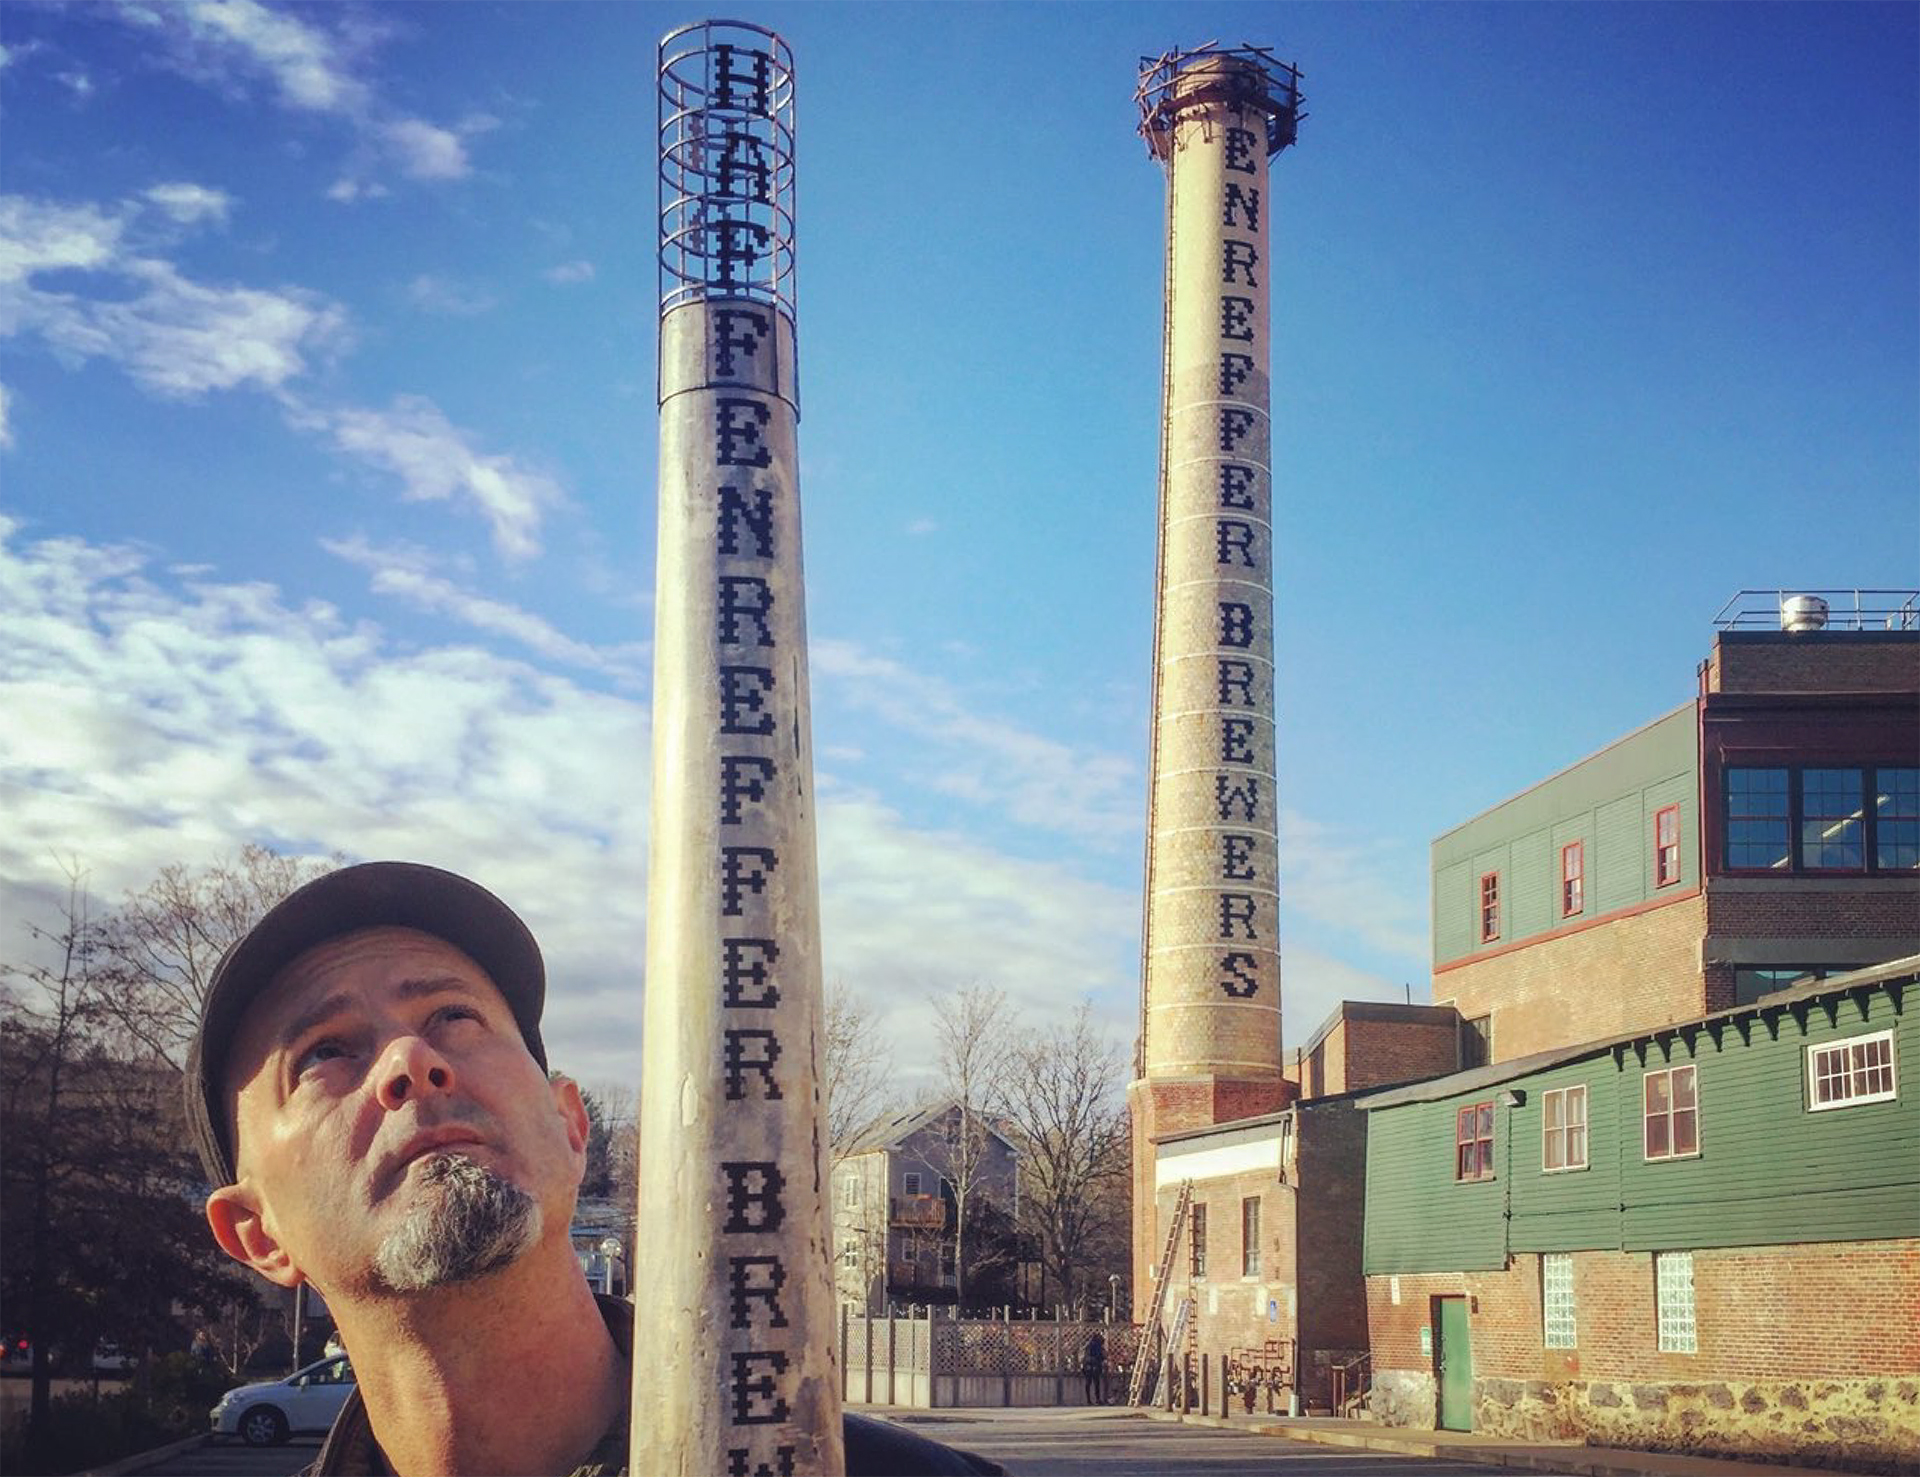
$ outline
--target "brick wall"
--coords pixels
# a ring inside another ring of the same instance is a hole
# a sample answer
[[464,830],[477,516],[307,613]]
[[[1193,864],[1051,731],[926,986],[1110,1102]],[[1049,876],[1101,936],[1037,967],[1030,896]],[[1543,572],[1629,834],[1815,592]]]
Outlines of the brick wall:
[[1155,1209],[1155,1139],[1162,1136],[1276,1112],[1290,1102],[1295,1088],[1283,1078],[1251,1080],[1216,1077],[1138,1080],[1128,1087],[1133,1154],[1132,1173],[1132,1246],[1136,1317],[1152,1293],[1152,1278],[1161,1254],[1164,1220]]
[[1582,1252],[1573,1255],[1576,1348],[1564,1352],[1543,1347],[1539,1256],[1517,1255],[1507,1271],[1367,1278],[1367,1298],[1376,1383],[1375,1415],[1394,1424],[1432,1425],[1434,1358],[1420,1347],[1420,1330],[1431,1325],[1433,1296],[1468,1295],[1476,1430],[1519,1439],[1570,1437],[1604,1445],[1748,1455],[1867,1470],[1892,1470],[1896,1454],[1920,1450],[1920,1241],[1904,1240],[1695,1251],[1693,1257],[1697,1353],[1659,1351],[1652,1257],[1644,1253]]
[[1400,1021],[1357,1019],[1344,1022],[1344,1076],[1337,1087],[1330,1085],[1329,1092],[1356,1091],[1372,1087],[1421,1080],[1450,1073],[1457,1068],[1458,1014],[1444,1020]]
[[1707,665],[1706,690],[1710,693],[1823,693],[1912,691],[1920,688],[1920,638],[1902,633],[1842,633],[1718,637]]
[[1437,973],[1432,984],[1436,1003],[1452,1004],[1463,1018],[1493,1015],[1493,1061],[1509,1060],[1538,1051],[1699,1016],[1707,1010],[1699,944],[1705,933],[1706,901],[1697,893],[1646,911],[1533,943]]

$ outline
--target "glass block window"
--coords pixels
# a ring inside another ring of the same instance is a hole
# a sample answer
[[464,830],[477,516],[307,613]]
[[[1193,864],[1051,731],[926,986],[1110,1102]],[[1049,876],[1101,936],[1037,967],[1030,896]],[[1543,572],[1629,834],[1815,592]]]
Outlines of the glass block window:
[[1493,1177],[1493,1105],[1489,1102],[1461,1108],[1456,1114],[1456,1179],[1462,1181],[1489,1179]]
[[1543,1094],[1543,1171],[1587,1168],[1587,1087],[1583,1084],[1566,1088],[1549,1090]]
[[1801,824],[1799,865],[1806,869],[1863,869],[1865,860],[1861,769],[1810,768],[1800,771]]
[[1261,1200],[1258,1196],[1242,1199],[1242,1210],[1243,1276],[1256,1277],[1261,1274],[1260,1230],[1261,1218]]
[[1681,877],[1680,834],[1680,806],[1663,807],[1656,814],[1654,822],[1654,866],[1656,887],[1664,887],[1678,882]]
[[1785,869],[1790,863],[1790,825],[1788,771],[1783,768],[1729,768],[1725,772],[1726,816],[1725,863],[1729,869]]
[[1563,1253],[1543,1254],[1541,1261],[1544,1343],[1548,1349],[1569,1349],[1577,1347],[1572,1254]]
[[1875,866],[1882,871],[1920,869],[1920,768],[1880,768],[1875,771],[1874,802],[1875,841]]
[[1809,1108],[1816,1111],[1897,1097],[1892,1034],[1890,1030],[1807,1048]]
[[1562,880],[1562,917],[1572,917],[1584,911],[1584,843],[1577,841],[1563,847],[1561,860]]
[[1698,1114],[1696,1067],[1687,1065],[1646,1073],[1644,1081],[1644,1139],[1646,1160],[1659,1160],[1696,1155],[1699,1151]]
[[1655,1268],[1658,1347],[1661,1352],[1697,1353],[1692,1252],[1656,1252]]

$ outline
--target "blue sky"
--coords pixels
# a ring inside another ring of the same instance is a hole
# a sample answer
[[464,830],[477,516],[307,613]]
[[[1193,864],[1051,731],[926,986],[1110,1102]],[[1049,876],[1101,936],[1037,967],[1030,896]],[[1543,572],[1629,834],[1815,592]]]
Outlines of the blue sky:
[[[1132,129],[1138,57],[1211,39],[1271,45],[1303,68],[1309,118],[1273,177],[1276,590],[1285,1034],[1300,1042],[1340,996],[1425,998],[1429,838],[1688,697],[1720,603],[1740,587],[1920,584],[1920,11],[1910,5],[770,5],[734,12],[782,31],[799,70],[801,438],[827,969],[885,1012],[911,1069],[931,999],[974,977],[1002,985],[1038,1018],[1086,999],[1130,1043],[1136,985],[1153,558],[1163,182]],[[216,1],[0,8],[0,815],[0,910],[14,954],[74,858],[109,903],[167,861],[209,862],[244,843],[430,860],[468,870],[523,909],[550,952],[554,1061],[590,1081],[631,1076],[638,1058],[654,510],[653,43],[699,13],[646,4],[292,6]]]

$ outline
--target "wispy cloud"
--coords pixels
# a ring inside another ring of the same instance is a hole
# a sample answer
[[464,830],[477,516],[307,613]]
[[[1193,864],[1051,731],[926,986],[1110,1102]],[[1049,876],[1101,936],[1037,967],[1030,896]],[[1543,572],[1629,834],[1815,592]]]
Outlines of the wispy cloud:
[[1009,720],[975,710],[952,686],[938,678],[844,640],[824,638],[809,644],[815,680],[834,683],[840,704],[882,720],[917,739],[922,770],[912,778],[947,795],[993,809],[1021,825],[1059,832],[1110,848],[1138,833],[1143,793],[1138,762],[1130,756],[1048,738]]
[[937,521],[929,518],[919,518],[909,522],[906,526],[905,530],[908,535],[917,537],[928,535],[937,531],[940,526]]
[[0,383],[0,449],[10,449],[15,445],[11,419],[11,392],[4,383]]
[[590,261],[582,259],[559,264],[549,269],[543,274],[548,281],[560,285],[570,285],[592,281],[595,275],[595,268]]
[[[116,363],[145,388],[162,397],[187,398],[242,386],[274,389],[305,370],[309,357],[340,343],[346,323],[342,311],[316,294],[289,288],[270,290],[190,281],[165,260],[124,252],[122,221],[95,207],[58,205],[14,196],[0,199],[0,336],[33,331],[63,360],[76,364],[96,357]],[[63,270],[112,273],[116,295],[88,297],[34,280]]]
[[573,639],[533,612],[461,587],[435,570],[433,558],[420,550],[376,547],[361,538],[323,541],[325,550],[371,573],[370,586],[375,593],[400,599],[415,607],[462,623],[488,635],[505,637],[537,655],[568,666],[600,672],[631,686],[640,685],[647,648],[640,642],[604,649]]
[[415,307],[423,311],[445,316],[468,317],[484,314],[495,306],[495,299],[480,286],[432,274],[420,274],[409,283],[406,290],[408,299]]
[[565,500],[557,481],[507,455],[486,454],[474,448],[471,435],[450,423],[438,407],[419,396],[400,396],[384,411],[349,407],[329,410],[300,409],[292,412],[295,424],[322,429],[339,451],[398,477],[407,501],[447,500],[471,506],[487,520],[496,550],[507,559],[529,558],[540,550],[539,530],[545,512]]
[[324,10],[297,13],[247,0],[196,0],[183,4],[127,0],[114,13],[163,37],[171,60],[186,74],[228,89],[264,79],[278,104],[291,111],[336,118],[351,126],[366,157],[328,191],[331,198],[349,200],[376,194],[361,164],[383,159],[408,178],[429,181],[461,179],[472,172],[464,137],[481,125],[451,129],[411,114],[387,101],[369,79],[366,55],[370,45],[370,29],[342,10],[337,21]]
[[184,224],[195,224],[205,221],[225,223],[232,201],[224,191],[190,182],[170,182],[152,186],[143,193],[146,199],[175,221]]

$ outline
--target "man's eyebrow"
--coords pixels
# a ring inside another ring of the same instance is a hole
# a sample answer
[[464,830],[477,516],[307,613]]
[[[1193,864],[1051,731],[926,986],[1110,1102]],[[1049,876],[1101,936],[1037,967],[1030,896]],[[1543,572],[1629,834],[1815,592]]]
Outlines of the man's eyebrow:
[[[353,1005],[353,997],[346,992],[337,992],[324,998],[295,1018],[280,1035],[282,1048],[290,1047],[301,1038],[334,1016],[346,1012]],[[443,993],[456,993],[472,996],[479,994],[470,983],[456,975],[410,977],[394,986],[394,999],[408,1001]]]

